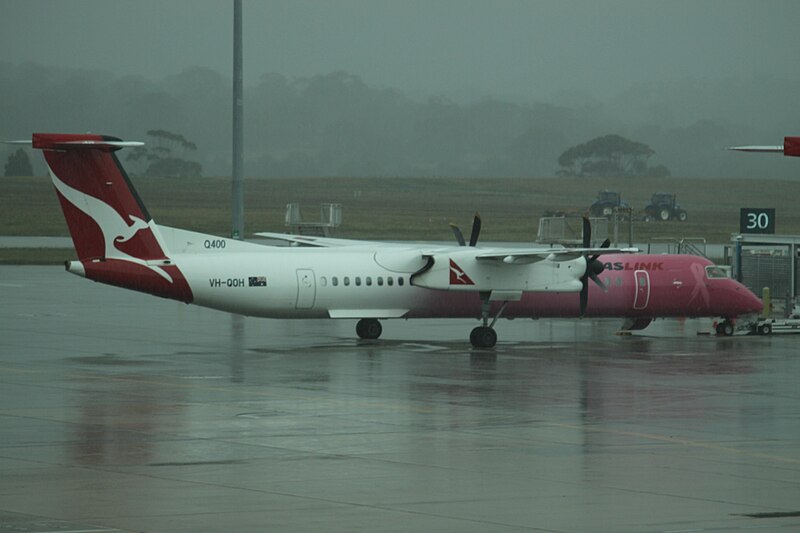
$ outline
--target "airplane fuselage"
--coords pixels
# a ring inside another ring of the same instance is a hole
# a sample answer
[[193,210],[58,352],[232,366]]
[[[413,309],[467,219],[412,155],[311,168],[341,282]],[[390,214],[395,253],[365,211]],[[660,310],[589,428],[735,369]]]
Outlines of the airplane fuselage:
[[[250,245],[225,239],[227,253],[173,253],[172,263],[178,268],[190,290],[192,304],[251,316],[273,318],[480,318],[482,302],[480,292],[475,290],[465,291],[458,284],[436,290],[415,286],[415,274],[424,264],[417,248],[380,250],[370,249],[302,248]],[[724,276],[708,277],[713,263],[698,256],[610,254],[602,257],[605,268],[600,277],[607,290],[590,283],[588,303],[584,317],[625,317],[713,316],[732,317],[754,311],[761,302],[738,282]],[[516,300],[510,298],[502,314],[505,318],[576,317],[579,312],[579,297],[575,287],[565,291],[522,292]],[[503,303],[502,295],[491,301],[492,313]],[[477,277],[468,267],[462,274]],[[248,251],[234,251],[237,245]]]

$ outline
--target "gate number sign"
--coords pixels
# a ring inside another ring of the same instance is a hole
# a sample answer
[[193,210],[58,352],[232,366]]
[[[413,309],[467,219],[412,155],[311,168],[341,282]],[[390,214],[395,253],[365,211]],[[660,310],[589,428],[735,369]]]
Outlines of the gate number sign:
[[740,208],[740,233],[745,234],[775,234],[775,208]]

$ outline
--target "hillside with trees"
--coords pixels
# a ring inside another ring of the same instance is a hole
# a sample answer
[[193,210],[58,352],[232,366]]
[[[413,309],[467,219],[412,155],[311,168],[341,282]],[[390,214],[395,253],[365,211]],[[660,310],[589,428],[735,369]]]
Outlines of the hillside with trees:
[[[580,173],[617,172],[609,162],[576,159],[565,167],[558,160],[564,153],[590,139],[613,135],[646,145],[652,152],[638,173],[669,169],[672,175],[696,177],[753,177],[790,178],[800,175],[798,167],[778,157],[741,157],[723,150],[733,144],[777,144],[800,123],[800,111],[780,104],[781,116],[769,94],[783,95],[796,86],[780,80],[741,82],[714,102],[710,97],[720,86],[712,82],[690,82],[671,88],[647,86],[632,89],[622,98],[599,103],[590,96],[542,99],[532,94],[527,101],[506,101],[490,96],[465,102],[440,94],[416,99],[390,88],[372,86],[354,73],[334,72],[301,79],[270,72],[245,88],[245,172],[247,176],[272,177],[313,176],[393,177],[406,176],[520,177],[578,173],[575,164],[582,165]],[[229,78],[204,67],[193,67],[160,80],[35,65],[0,63],[0,136],[5,139],[22,139],[34,131],[81,132],[90,131],[153,143],[149,131],[166,131],[189,138],[197,150],[189,150],[177,143],[169,147],[176,159],[197,163],[205,175],[230,175],[231,85]],[[178,162],[162,161],[165,169],[142,164],[153,151],[132,162],[137,172],[195,172],[189,169],[168,168]],[[44,173],[41,158],[31,157],[35,172]],[[13,149],[0,146],[0,157],[6,159]],[[753,94],[761,104],[753,108]]]

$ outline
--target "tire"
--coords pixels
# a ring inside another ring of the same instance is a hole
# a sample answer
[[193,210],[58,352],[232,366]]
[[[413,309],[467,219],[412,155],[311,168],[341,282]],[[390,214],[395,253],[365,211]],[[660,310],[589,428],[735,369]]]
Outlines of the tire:
[[382,327],[379,321],[375,319],[360,319],[356,326],[356,332],[359,338],[363,339],[372,340],[379,338],[382,333]]
[[720,322],[716,327],[716,331],[717,335],[724,336],[732,336],[734,332],[734,327],[732,323],[726,320],[727,321]]
[[762,324],[762,325],[758,327],[758,333],[761,335],[770,335],[772,331],[772,329],[771,324]]
[[658,214],[661,221],[667,221],[670,219],[671,215],[670,210],[666,208],[663,208],[659,210]]
[[678,212],[678,217],[677,217],[679,221],[684,222],[688,219],[688,215],[686,211],[681,210],[681,211]]
[[487,326],[480,326],[473,329],[470,334],[470,341],[473,347],[478,348],[491,348],[495,346],[497,339],[497,335],[494,329]]
[[605,216],[609,217],[610,216],[613,214],[613,208],[609,206],[604,206],[602,209],[602,215]]

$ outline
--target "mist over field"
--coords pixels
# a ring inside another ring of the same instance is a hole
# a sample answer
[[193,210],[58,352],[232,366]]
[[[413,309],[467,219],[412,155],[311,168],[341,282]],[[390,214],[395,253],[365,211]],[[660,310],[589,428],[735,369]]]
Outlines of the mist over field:
[[[567,149],[602,135],[616,134],[649,146],[655,153],[647,164],[666,166],[674,177],[796,179],[800,174],[798,161],[777,156],[730,153],[723,147],[740,144],[781,144],[784,135],[800,134],[800,109],[794,103],[800,91],[800,67],[785,56],[800,42],[793,22],[800,19],[800,3],[783,1],[607,1],[393,2],[345,0],[338,2],[244,2],[245,112],[245,171],[248,176],[379,176],[549,177],[559,172],[558,157]],[[4,2],[0,30],[0,139],[20,139],[35,131],[92,132],[151,142],[147,130],[164,130],[182,135],[198,148],[177,155],[201,163],[203,175],[230,175],[232,6],[222,2],[105,2],[85,0],[72,2]],[[133,174],[142,170],[142,161],[125,162],[125,151],[120,156]],[[39,156],[31,154],[35,172],[45,172]],[[4,162],[11,149],[1,147],[0,158]]]

